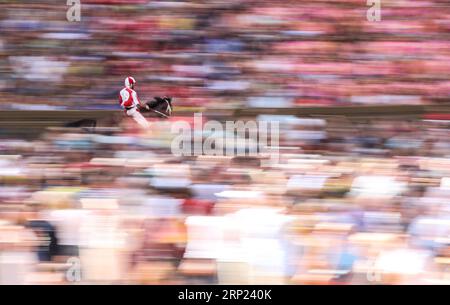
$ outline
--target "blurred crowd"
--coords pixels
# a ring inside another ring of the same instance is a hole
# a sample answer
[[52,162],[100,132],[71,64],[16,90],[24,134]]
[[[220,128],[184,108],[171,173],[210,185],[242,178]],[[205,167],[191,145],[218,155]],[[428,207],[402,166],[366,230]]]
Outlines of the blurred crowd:
[[190,118],[177,117],[170,120],[153,122],[149,132],[138,132],[131,119],[114,128],[100,128],[95,134],[76,129],[51,128],[37,140],[3,139],[0,143],[0,283],[33,283],[60,284],[87,283],[192,284],[450,284],[450,150],[448,121],[382,119],[351,121],[342,117],[314,118],[278,117],[258,117],[258,120],[276,120],[280,121],[279,161],[263,165],[264,154],[249,156],[217,156],[207,155],[176,157],[170,151],[174,135],[169,131],[172,123]]
[[[98,127],[94,133],[86,129],[49,128],[37,139],[16,139],[4,129],[0,141],[0,284],[138,283],[147,284],[450,284],[450,124],[443,120],[350,119],[329,114],[324,118],[301,118],[285,115],[263,115],[256,119],[280,122],[279,157],[269,163],[270,155],[263,153],[251,156],[222,156],[216,155],[174,156],[171,126],[180,119],[192,124],[191,117],[176,117],[163,121],[152,121],[152,127],[144,133],[126,118],[114,128]],[[5,110],[31,110],[118,109],[118,93],[126,76],[136,77],[138,95],[144,100],[157,96],[174,96],[176,107],[225,109],[318,106],[403,104],[412,105],[446,102],[450,91],[450,6],[447,0],[381,0],[381,22],[367,21],[367,1],[356,0],[336,1],[207,0],[175,1],[131,0],[81,0],[80,21],[69,22],[66,18],[69,7],[64,0],[22,1],[7,0],[0,2],[0,109]]]
[[418,104],[439,102],[449,97],[450,45],[450,8],[447,0],[404,1],[400,0],[381,0],[381,22],[367,21],[367,11],[370,7],[362,0],[330,1],[213,0],[171,1],[137,0],[81,0],[81,21],[69,22],[65,17],[70,8],[65,1],[50,0],[21,2],[6,0],[0,4],[0,107],[12,109],[113,109],[117,106],[117,97],[125,76],[132,75],[138,80],[137,90],[142,99],[150,99],[154,96],[174,96],[178,106],[230,108],[249,107],[290,107],[306,105],[389,104]]

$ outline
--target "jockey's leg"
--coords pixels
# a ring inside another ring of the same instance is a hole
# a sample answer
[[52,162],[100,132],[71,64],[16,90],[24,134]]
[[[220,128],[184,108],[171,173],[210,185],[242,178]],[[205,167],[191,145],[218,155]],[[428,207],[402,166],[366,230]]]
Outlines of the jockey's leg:
[[127,115],[132,117],[142,128],[147,129],[151,126],[150,125],[143,115],[138,111],[135,108],[132,109],[127,111]]

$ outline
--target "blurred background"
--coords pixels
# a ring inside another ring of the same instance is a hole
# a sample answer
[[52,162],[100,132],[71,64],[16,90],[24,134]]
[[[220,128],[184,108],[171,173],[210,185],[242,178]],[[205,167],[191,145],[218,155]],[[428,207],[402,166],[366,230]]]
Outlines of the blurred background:
[[[450,4],[443,0],[413,1],[381,0],[381,22],[369,22],[366,17],[369,7],[363,0],[321,1],[218,0],[198,1],[108,0],[81,0],[81,21],[68,22],[66,1],[3,1],[0,7],[0,284],[431,284],[450,284],[450,40]],[[203,112],[205,120],[278,121],[280,125],[279,162],[262,165],[267,156],[173,156],[171,125],[181,120],[192,124],[193,112]],[[149,118],[152,128],[143,132],[119,110],[118,95],[125,77],[130,75],[137,79],[137,92],[142,100],[165,95],[174,97],[174,116],[168,120]],[[67,123],[88,118],[97,120],[97,130],[70,128]]]

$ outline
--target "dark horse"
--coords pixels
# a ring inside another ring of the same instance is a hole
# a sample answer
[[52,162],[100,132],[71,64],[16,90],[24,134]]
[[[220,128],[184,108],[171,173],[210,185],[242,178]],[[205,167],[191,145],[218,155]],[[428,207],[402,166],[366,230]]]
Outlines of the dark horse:
[[[148,107],[142,107],[138,106],[140,112],[144,114],[150,113],[154,113],[157,117],[162,118],[167,118],[171,116],[172,112],[172,97],[154,97],[154,99],[146,103]],[[94,132],[97,125],[97,120],[92,118],[86,118],[75,121],[70,122],[65,124],[64,127],[75,128],[81,128],[87,132]]]

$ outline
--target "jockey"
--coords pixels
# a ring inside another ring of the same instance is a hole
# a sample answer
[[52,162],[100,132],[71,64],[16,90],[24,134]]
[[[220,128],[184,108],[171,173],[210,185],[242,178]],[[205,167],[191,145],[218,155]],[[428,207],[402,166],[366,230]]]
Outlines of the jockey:
[[134,78],[129,76],[125,80],[125,87],[120,91],[119,98],[120,105],[124,108],[126,115],[133,118],[142,128],[148,128],[150,125],[143,115],[140,112],[140,108],[143,109],[149,110],[149,106],[145,103],[141,103],[139,99],[135,90],[134,90],[136,82]]

